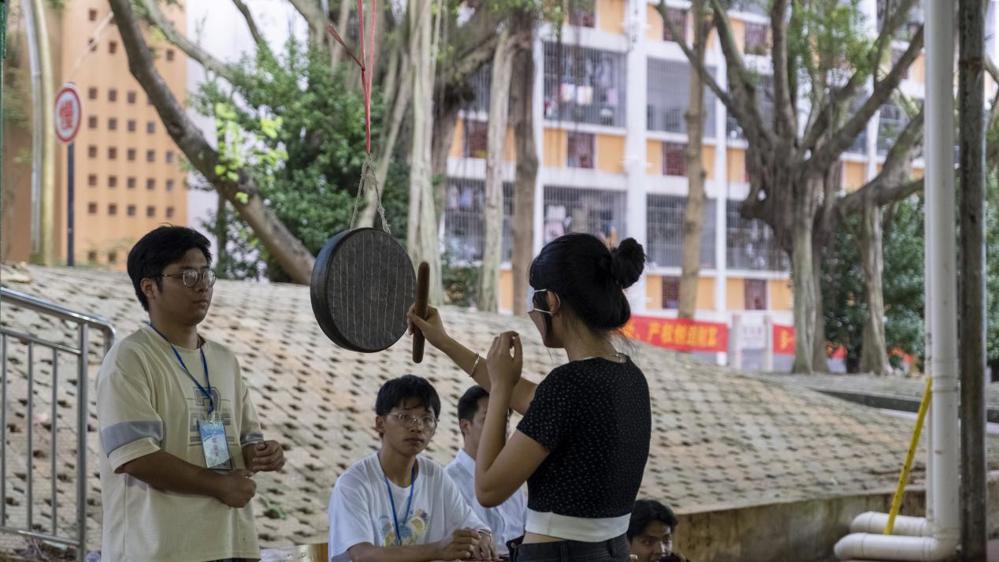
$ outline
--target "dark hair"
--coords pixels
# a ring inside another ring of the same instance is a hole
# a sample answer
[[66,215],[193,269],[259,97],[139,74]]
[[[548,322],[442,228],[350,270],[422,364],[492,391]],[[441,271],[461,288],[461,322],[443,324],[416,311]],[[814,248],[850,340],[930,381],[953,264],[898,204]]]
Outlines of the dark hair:
[[161,226],[144,235],[130,250],[127,259],[127,271],[133,285],[137,297],[144,309],[148,311],[148,302],[140,287],[141,281],[146,278],[154,278],[158,286],[162,288],[160,276],[166,267],[178,261],[190,250],[196,248],[202,252],[209,264],[213,261],[210,249],[210,241],[200,233],[190,228],[177,226]]
[[678,526],[678,519],[671,508],[655,500],[644,499],[640,499],[635,502],[626,534],[628,541],[632,540],[635,536],[643,533],[647,526],[652,522],[657,521],[666,525],[672,531]]
[[441,408],[439,395],[430,382],[423,378],[413,375],[405,375],[398,378],[392,379],[383,384],[378,393],[375,404],[376,415],[384,416],[408,399],[418,399],[422,406],[433,411],[435,417],[439,417]]
[[546,244],[531,264],[529,278],[530,285],[535,289],[547,289],[556,293],[564,304],[568,305],[587,326],[596,331],[609,331],[622,327],[630,318],[630,306],[623,290],[636,283],[643,270],[646,256],[641,245],[632,238],[625,239],[618,247],[612,250],[592,234],[573,233],[564,235]]
[[464,420],[471,421],[477,413],[479,409],[478,401],[489,396],[488,392],[482,386],[474,385],[465,391],[458,402],[457,409],[459,421]]

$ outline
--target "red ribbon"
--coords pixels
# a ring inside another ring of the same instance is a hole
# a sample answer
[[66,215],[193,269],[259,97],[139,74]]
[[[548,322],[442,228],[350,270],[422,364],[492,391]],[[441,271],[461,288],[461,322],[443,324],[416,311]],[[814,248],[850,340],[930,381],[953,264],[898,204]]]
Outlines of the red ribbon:
[[[356,56],[347,46],[345,42],[332,23],[328,23],[326,27],[327,32],[340,44],[361,70],[362,90],[364,97],[365,115],[366,153],[371,154],[371,96],[374,67],[375,40],[378,15],[377,0],[372,0],[371,17],[371,28],[368,34],[365,24],[363,0],[357,0],[359,28],[360,57]],[[365,39],[370,40],[370,46],[367,50],[366,58]]]

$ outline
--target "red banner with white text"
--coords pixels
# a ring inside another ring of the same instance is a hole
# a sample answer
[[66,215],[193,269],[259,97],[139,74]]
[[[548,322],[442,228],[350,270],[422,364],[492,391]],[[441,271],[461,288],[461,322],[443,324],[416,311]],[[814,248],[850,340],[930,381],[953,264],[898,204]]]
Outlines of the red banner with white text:
[[705,322],[682,319],[633,316],[622,330],[627,337],[665,348],[682,351],[725,352],[728,350],[728,327],[725,323]]

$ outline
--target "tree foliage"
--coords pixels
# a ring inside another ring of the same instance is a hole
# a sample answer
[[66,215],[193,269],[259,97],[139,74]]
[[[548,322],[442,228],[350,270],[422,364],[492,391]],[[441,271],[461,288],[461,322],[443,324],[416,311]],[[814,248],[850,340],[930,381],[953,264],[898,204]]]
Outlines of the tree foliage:
[[[294,235],[315,255],[330,236],[349,227],[365,155],[364,106],[361,94],[347,84],[348,75],[331,67],[325,53],[305,46],[291,38],[280,56],[261,51],[234,66],[230,80],[206,81],[194,97],[194,105],[199,112],[214,118],[220,159],[214,172],[223,176],[244,171],[253,175],[267,204]],[[395,236],[404,237],[406,230],[406,167],[396,159],[382,188],[387,219]],[[253,262],[259,259],[267,263],[266,274],[271,280],[284,281],[287,277],[263,246],[257,243],[251,229],[233,225],[226,230],[235,249],[256,250],[235,258]],[[372,95],[373,128],[377,127],[383,116],[380,95]],[[237,275],[255,269],[233,266],[230,272]],[[207,227],[219,231],[217,215]]]

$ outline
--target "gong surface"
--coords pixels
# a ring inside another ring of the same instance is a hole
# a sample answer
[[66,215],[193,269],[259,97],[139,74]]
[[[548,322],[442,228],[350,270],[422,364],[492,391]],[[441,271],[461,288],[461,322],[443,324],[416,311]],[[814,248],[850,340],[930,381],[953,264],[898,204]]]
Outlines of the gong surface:
[[327,242],[317,258],[313,271],[310,290],[312,305],[316,319],[326,335],[336,344],[350,350],[369,353],[384,350],[398,341],[408,329],[407,312],[415,300],[415,277],[412,263],[404,248],[386,232],[371,228],[361,228],[338,233]]

